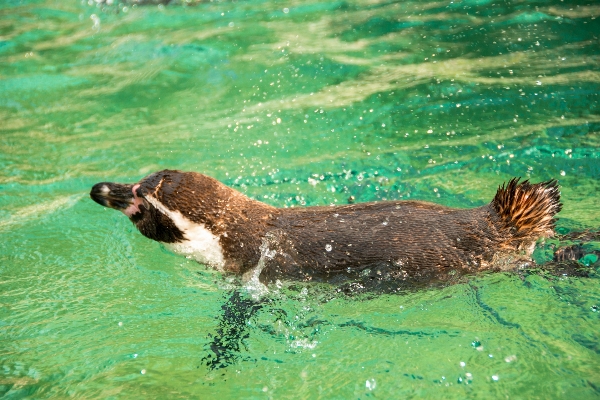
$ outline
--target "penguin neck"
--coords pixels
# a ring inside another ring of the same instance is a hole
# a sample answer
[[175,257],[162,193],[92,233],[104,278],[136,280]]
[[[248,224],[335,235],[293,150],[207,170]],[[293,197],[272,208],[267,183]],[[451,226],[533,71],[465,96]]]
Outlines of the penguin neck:
[[170,219],[183,234],[183,239],[173,244],[175,252],[191,256],[202,263],[208,264],[222,270],[237,273],[243,273],[257,264],[260,257],[260,249],[261,242],[269,226],[279,213],[277,208],[252,199],[230,188],[211,178],[198,174],[183,176],[181,183],[175,189],[163,184],[162,189],[149,194],[145,197],[155,208]]

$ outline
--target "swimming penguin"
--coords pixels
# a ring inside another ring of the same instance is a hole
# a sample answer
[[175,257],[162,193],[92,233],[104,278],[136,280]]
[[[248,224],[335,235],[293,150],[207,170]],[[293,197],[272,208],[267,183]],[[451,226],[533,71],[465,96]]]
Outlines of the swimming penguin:
[[195,259],[199,262],[225,272],[248,276],[257,276],[265,284],[281,278],[327,281],[339,276],[369,270],[394,278],[443,279],[452,275],[488,270],[503,270],[516,268],[517,261],[529,260],[537,239],[554,236],[555,216],[561,209],[560,194],[556,180],[534,184],[514,178],[499,187],[491,203],[474,209],[456,209],[420,201],[388,201],[336,206],[293,208],[277,208],[252,199],[204,174],[172,170],[164,170],[149,175],[136,184],[125,184],[102,182],[93,186],[90,195],[99,204],[121,211],[129,217],[143,235],[164,244],[175,252]]

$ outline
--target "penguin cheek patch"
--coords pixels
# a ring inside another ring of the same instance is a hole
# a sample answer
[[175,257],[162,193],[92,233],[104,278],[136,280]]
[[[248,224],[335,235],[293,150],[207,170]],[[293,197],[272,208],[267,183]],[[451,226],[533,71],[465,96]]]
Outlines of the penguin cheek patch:
[[126,215],[131,218],[132,216],[141,212],[138,205],[134,201],[134,203],[130,205],[126,208],[122,209],[122,212]]
[[129,204],[121,209],[122,212],[130,218],[137,214],[141,214],[142,210],[139,208],[147,203],[143,197],[139,197],[137,193],[139,190],[140,185],[136,183],[131,190],[133,197],[132,201],[130,200]]
[[133,200],[127,207],[122,209],[122,212],[126,215],[131,218],[134,215],[140,213],[141,215],[142,209],[139,207],[143,207],[148,204],[146,200],[143,198],[137,197],[135,194]]

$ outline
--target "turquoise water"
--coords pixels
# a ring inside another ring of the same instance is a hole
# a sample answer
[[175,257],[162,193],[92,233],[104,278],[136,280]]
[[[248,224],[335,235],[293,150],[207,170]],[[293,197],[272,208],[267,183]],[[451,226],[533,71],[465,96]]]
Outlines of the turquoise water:
[[[600,229],[600,42],[600,5],[567,1],[407,1],[398,3],[373,1],[243,1],[139,6],[78,1],[13,0],[0,2],[0,393],[5,399],[32,398],[376,398],[591,398],[600,396],[600,369],[598,240],[560,238],[541,243],[535,256],[541,265],[552,260],[552,247],[584,242],[581,266],[588,277],[554,275],[543,271],[472,276],[450,286],[388,293],[345,293],[332,286],[285,282],[256,304],[236,281],[172,254],[140,235],[123,215],[92,203],[87,192],[98,181],[134,182],[156,169],[175,168],[206,173],[254,198],[278,206],[324,205],[387,199],[420,199],[456,207],[471,207],[489,203],[498,185],[517,175],[534,181],[559,178],[564,206],[557,228],[560,234]],[[226,350],[217,358],[214,345]]]

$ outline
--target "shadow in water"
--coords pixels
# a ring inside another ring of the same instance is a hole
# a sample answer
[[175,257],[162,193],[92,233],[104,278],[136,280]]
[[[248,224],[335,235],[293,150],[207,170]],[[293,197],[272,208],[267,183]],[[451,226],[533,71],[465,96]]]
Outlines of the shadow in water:
[[234,290],[228,300],[223,304],[221,308],[223,312],[219,317],[219,323],[216,332],[212,337],[212,341],[208,345],[210,353],[202,361],[211,369],[217,369],[226,367],[242,359],[241,351],[244,346],[243,341],[248,338],[250,334],[248,321],[262,308],[262,303],[243,297],[239,290]]

